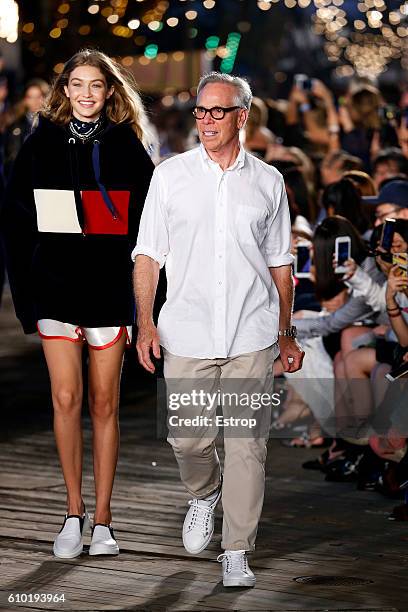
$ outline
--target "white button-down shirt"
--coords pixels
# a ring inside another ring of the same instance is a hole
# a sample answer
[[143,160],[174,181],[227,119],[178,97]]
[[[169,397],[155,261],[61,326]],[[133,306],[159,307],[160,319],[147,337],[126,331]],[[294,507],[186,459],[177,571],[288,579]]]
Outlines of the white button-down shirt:
[[277,291],[268,268],[291,264],[293,260],[290,250],[290,217],[283,179],[277,170],[241,149],[235,163],[225,171],[215,162],[211,160],[202,146],[166,160],[155,169],[141,218],[137,244],[132,254],[133,260],[139,253],[147,256],[166,266],[167,284],[167,299],[159,315],[158,328],[161,345],[174,355],[199,358],[224,358],[263,349],[277,342],[279,304]]

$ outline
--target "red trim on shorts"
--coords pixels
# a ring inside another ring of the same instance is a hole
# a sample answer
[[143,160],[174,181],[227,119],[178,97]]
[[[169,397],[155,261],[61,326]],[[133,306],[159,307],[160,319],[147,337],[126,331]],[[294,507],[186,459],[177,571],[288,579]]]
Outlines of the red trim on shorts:
[[125,331],[127,339],[126,340],[125,349],[130,348],[131,344],[131,340],[129,336],[128,329],[127,331],[127,326],[124,326],[123,328]]
[[[85,341],[85,339],[82,335],[77,338],[70,338],[66,336],[54,336],[44,335],[40,330],[37,322],[36,324],[39,336],[43,339],[46,340],[66,340],[75,343],[77,343]],[[76,329],[74,333],[77,333]]]
[[109,348],[118,342],[119,340],[122,336],[125,330],[125,332],[127,332],[126,327],[122,326],[119,331],[116,337],[110,342],[105,345],[101,346],[94,346],[88,343],[88,347],[94,350],[103,350]]

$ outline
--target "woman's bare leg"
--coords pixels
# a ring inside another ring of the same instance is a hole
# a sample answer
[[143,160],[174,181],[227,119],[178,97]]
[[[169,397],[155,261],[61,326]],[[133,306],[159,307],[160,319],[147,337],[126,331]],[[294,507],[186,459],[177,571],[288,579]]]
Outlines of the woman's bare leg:
[[356,423],[363,422],[372,414],[373,408],[373,396],[370,378],[370,374],[376,363],[376,354],[374,348],[365,347],[349,352],[344,361],[345,370],[349,385],[349,390],[351,395],[353,407],[353,416]]
[[126,337],[124,333],[121,338],[111,347],[101,350],[89,349],[89,407],[93,425],[93,455],[96,499],[96,506],[94,518],[95,523],[109,524],[111,520],[110,504],[119,448],[119,428],[118,415],[120,380]]
[[67,513],[78,515],[83,513],[83,505],[81,492],[82,478],[82,437],[81,414],[83,390],[82,371],[82,343],[75,343],[65,340],[50,339],[41,341],[48,368],[51,384],[52,398],[54,410],[54,430],[57,447],[67,491]]
[[353,326],[344,329],[341,334],[341,346],[342,358],[345,359],[346,355],[355,349],[353,346],[353,341],[359,337],[371,331],[371,329],[365,326]]

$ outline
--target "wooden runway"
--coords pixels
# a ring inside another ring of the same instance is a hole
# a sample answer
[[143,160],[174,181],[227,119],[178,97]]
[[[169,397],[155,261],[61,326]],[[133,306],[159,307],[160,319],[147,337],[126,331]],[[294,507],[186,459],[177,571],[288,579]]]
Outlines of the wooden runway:
[[[189,498],[179,481],[177,467],[169,446],[155,436],[155,398],[152,385],[131,362],[127,365],[122,398],[121,426],[122,436],[120,459],[113,500],[114,527],[122,551],[118,558],[88,557],[89,536],[85,538],[86,550],[78,560],[56,560],[52,554],[52,542],[61,524],[64,512],[64,488],[50,428],[50,407],[46,374],[39,343],[23,337],[11,313],[9,295],[0,314],[0,393],[3,426],[0,448],[0,610],[139,611],[204,611],[208,610],[279,611],[408,612],[408,532],[406,524],[393,523],[385,519],[395,503],[374,493],[356,491],[353,485],[325,483],[321,474],[301,470],[300,462],[317,455],[317,451],[286,449],[277,441],[270,441],[267,470],[266,499],[255,552],[250,561],[258,580],[255,589],[223,589],[217,557],[220,552],[221,513],[217,511],[216,534],[209,548],[197,558],[188,555],[181,544],[181,529]],[[90,512],[93,506],[89,420],[86,415],[84,497]],[[64,594],[66,603],[8,603],[8,596],[43,594]],[[310,585],[295,581],[299,577],[315,577]]]

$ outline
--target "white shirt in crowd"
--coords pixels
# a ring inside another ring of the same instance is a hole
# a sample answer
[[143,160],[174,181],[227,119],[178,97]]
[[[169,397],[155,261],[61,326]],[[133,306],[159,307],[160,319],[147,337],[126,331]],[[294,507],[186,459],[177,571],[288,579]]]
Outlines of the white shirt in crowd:
[[166,160],[155,169],[143,211],[136,246],[132,254],[133,260],[139,253],[148,256],[165,266],[168,286],[167,299],[160,313],[158,327],[161,345],[174,355],[198,358],[224,358],[263,349],[276,342],[279,322],[279,303],[277,291],[268,268],[291,264],[293,260],[290,250],[290,216],[283,179],[277,170],[241,149],[235,163],[224,172],[216,162],[211,160],[202,145],[194,149]]

